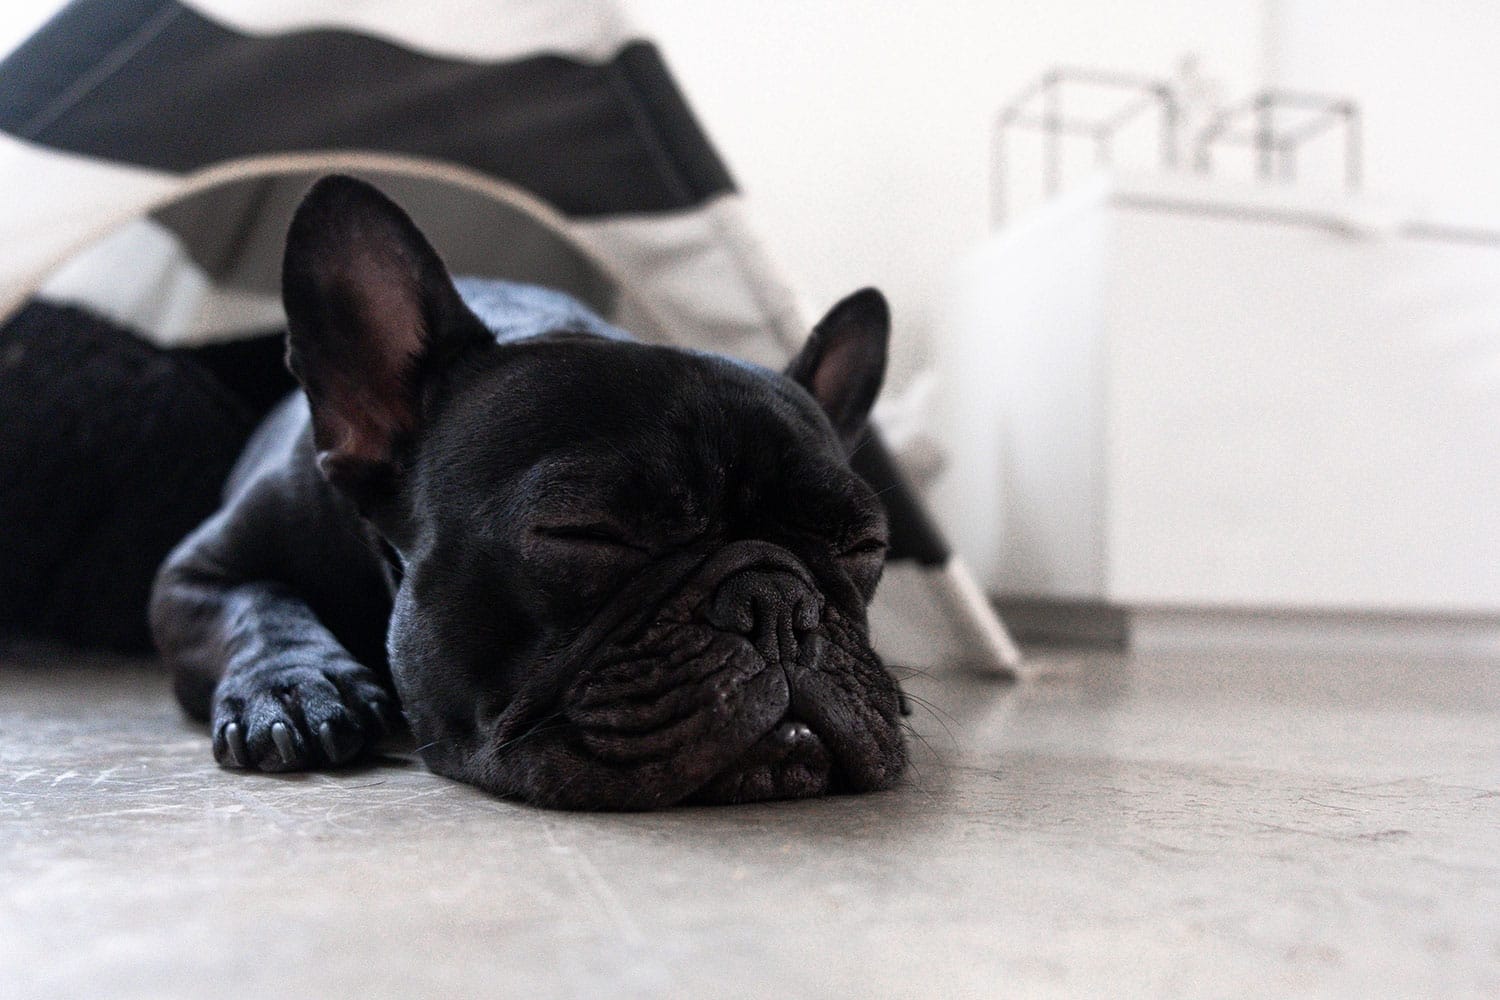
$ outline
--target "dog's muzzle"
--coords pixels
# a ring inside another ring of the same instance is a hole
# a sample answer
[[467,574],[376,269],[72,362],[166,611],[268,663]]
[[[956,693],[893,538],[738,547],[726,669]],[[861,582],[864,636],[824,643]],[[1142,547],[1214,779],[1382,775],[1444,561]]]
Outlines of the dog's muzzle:
[[896,689],[865,641],[863,626],[831,609],[806,567],[787,550],[765,542],[736,542],[714,553],[644,622],[605,643],[595,664],[582,672],[562,702],[587,754],[614,769],[670,760],[674,779],[689,781],[673,798],[715,802],[802,797],[833,791],[883,787],[895,778],[904,759],[896,724]]

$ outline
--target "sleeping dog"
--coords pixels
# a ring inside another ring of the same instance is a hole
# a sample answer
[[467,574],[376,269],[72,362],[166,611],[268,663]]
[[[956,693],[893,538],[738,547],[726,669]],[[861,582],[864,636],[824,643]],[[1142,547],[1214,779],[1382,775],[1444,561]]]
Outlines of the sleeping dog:
[[797,797],[889,787],[905,768],[897,686],[869,645],[866,610],[882,571],[888,535],[880,501],[847,462],[883,379],[889,318],[883,297],[865,289],[834,306],[783,374],[702,352],[636,343],[563,295],[521,286],[456,282],[404,212],[363,181],[329,176],[308,193],[291,224],[282,272],[289,364],[303,390],[278,406],[255,433],[228,479],[221,507],[166,558],[150,595],[150,627],[186,711],[209,722],[215,758],[226,767],[278,771],[339,766],[370,750],[403,716],[431,770],[499,794],[553,807],[628,809]]

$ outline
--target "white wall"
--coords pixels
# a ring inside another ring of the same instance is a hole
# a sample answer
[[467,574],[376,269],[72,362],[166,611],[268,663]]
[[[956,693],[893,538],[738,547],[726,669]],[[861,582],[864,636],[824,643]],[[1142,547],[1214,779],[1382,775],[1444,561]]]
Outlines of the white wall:
[[0,53],[8,53],[40,26],[62,5],[62,0],[8,0],[0,5]]
[[809,307],[816,310],[857,285],[877,282],[891,294],[901,326],[897,360],[905,371],[941,321],[944,285],[956,261],[986,231],[988,127],[995,109],[1018,88],[1054,63],[1168,73],[1181,52],[1196,51],[1230,100],[1265,82],[1354,95],[1365,109],[1367,190],[1433,206],[1461,220],[1492,224],[1500,217],[1500,4],[1490,0],[1275,0],[1014,3],[968,0],[923,4],[874,0],[625,0],[636,19],[660,39],[670,63],[752,201],[758,223]]
[[1361,102],[1366,118],[1368,189],[1414,200],[1462,220],[1493,225],[1500,219],[1500,3],[1483,0],[1266,0],[1272,30],[1267,49],[1268,75],[1285,86],[1349,93]]
[[1233,93],[1250,86],[1260,60],[1261,4],[1255,0],[1080,0],[1076,2],[965,0],[919,3],[908,0],[626,0],[633,17],[656,37],[685,91],[749,197],[758,227],[810,310],[820,310],[841,295],[865,284],[879,284],[891,297],[898,324],[897,372],[908,370],[941,321],[947,285],[957,260],[987,232],[989,135],[992,118],[1004,101],[1050,66],[1061,64],[1170,74],[1182,52],[1195,51]]

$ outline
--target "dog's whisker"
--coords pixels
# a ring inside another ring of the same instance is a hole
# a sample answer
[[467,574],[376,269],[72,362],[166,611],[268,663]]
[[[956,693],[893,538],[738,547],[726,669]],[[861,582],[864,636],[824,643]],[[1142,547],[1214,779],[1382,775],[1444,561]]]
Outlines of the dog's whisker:
[[914,695],[909,692],[904,692],[908,701],[927,712],[938,724],[942,726],[949,736],[953,735],[949,723],[957,724],[957,719],[944,709],[927,699]]
[[557,730],[565,727],[565,725],[550,725],[562,719],[563,713],[561,709],[537,720],[528,730],[499,745],[492,748],[490,752],[497,757],[508,751],[512,751],[526,741],[544,733]]
[[856,456],[876,439],[875,433],[867,433],[849,454],[848,458],[851,462]]
[[910,771],[910,784],[913,789],[919,791],[930,798],[934,795],[927,782],[920,766],[915,760],[908,760],[908,767]]
[[925,736],[913,728],[903,724],[902,729],[911,737],[919,741],[935,757],[939,756],[937,751]]

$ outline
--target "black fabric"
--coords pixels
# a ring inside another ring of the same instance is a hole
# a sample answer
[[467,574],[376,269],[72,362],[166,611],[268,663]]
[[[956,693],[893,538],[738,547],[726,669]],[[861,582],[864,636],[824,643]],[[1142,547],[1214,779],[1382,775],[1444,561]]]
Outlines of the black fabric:
[[878,494],[887,511],[889,530],[889,544],[888,559],[892,561],[912,561],[925,567],[937,567],[946,564],[951,554],[946,542],[877,433],[871,430],[856,447],[851,460],[852,466]]
[[171,548],[218,506],[222,483],[257,420],[257,413],[190,354],[160,351],[129,331],[73,308],[33,302],[0,328],[0,615],[0,630],[137,653],[150,649],[145,612],[148,591],[157,566]]
[[191,362],[214,376],[221,385],[237,398],[251,418],[258,422],[276,403],[298,386],[285,362],[286,340],[284,329],[254,334],[226,342],[185,348],[176,348],[166,352],[171,357]]
[[233,31],[171,0],[76,0],[0,65],[0,128],[24,140],[76,153],[174,172],[185,172],[239,157],[279,152],[338,149],[383,151],[464,165],[524,187],[571,216],[684,209],[733,188],[732,179],[698,126],[651,44],[633,41],[607,63],[595,64],[544,54],[499,64],[434,57],[350,31],[319,30],[256,37]]

